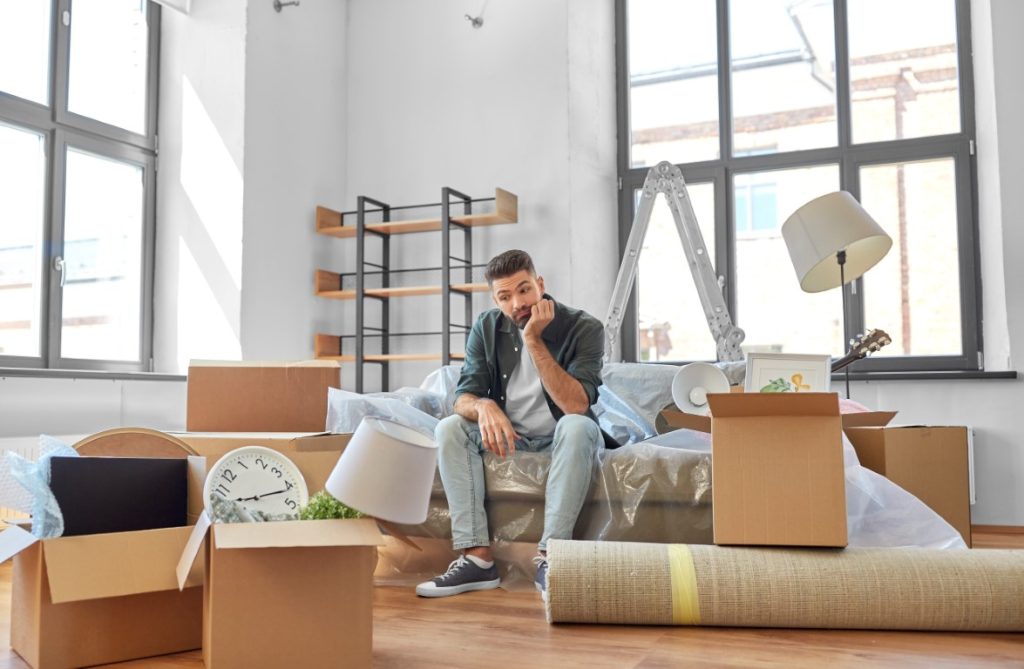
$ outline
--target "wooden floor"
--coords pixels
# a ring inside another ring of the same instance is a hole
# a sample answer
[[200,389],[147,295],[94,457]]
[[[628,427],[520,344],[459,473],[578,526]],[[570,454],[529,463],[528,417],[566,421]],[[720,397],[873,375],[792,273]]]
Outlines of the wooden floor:
[[[416,597],[410,588],[380,587],[376,589],[374,620],[374,667],[385,668],[517,667],[524,669],[618,668],[721,667],[824,667],[828,669],[876,667],[1024,667],[1024,634],[960,634],[854,631],[769,630],[706,628],[548,625],[541,602],[535,591],[488,591],[432,601]],[[28,667],[9,647],[11,562],[0,566],[0,669]],[[200,651],[113,665],[121,669],[146,667],[199,669],[203,665]],[[1024,534],[975,533],[975,547],[1024,548]]]

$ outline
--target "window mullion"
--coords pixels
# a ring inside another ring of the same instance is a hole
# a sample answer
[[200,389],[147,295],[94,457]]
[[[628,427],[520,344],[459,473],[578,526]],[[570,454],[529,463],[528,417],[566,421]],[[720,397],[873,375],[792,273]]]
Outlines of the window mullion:
[[720,161],[727,161],[731,159],[733,150],[732,124],[732,93],[729,18],[729,0],[717,0],[718,44],[718,77],[719,111]]
[[68,93],[70,41],[70,25],[65,20],[65,16],[71,17],[71,0],[54,0],[55,4],[53,43],[53,62],[51,72],[51,99],[52,119],[54,123],[61,123],[67,111]]
[[[58,271],[55,265],[57,258],[64,259],[64,225],[66,182],[66,153],[67,139],[64,130],[56,129],[51,134],[50,150],[49,219],[49,238],[46,248],[44,260],[45,283],[48,287],[45,332],[45,367],[52,367],[60,357],[63,304],[63,287],[61,283],[62,272]],[[63,273],[66,276],[66,266]]]
[[852,106],[850,80],[850,70],[848,28],[847,0],[833,0],[835,53],[836,106],[837,112],[838,146],[843,153],[852,145]]

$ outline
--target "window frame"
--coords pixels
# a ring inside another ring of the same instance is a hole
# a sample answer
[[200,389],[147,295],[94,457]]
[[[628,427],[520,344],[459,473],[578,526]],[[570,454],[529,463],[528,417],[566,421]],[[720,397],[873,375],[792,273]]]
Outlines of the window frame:
[[[951,356],[879,356],[865,358],[856,364],[860,372],[919,372],[983,370],[982,309],[978,235],[974,95],[970,17],[970,0],[955,0],[960,116],[961,121],[959,133],[857,144],[852,144],[851,96],[849,86],[847,0],[833,0],[836,59],[836,105],[838,138],[836,146],[779,153],[733,156],[732,135],[729,0],[717,0],[719,126],[719,159],[679,164],[686,183],[713,182],[715,209],[715,268],[723,284],[723,293],[737,326],[744,327],[732,288],[736,282],[733,190],[737,174],[829,164],[839,165],[840,187],[860,199],[859,169],[868,166],[941,158],[952,159],[955,173],[962,352]],[[628,0],[615,0],[616,62],[619,198],[619,256],[624,251],[633,219],[634,193],[642,187],[650,167],[631,167],[630,87],[628,57]],[[862,278],[844,286],[850,312],[843,317],[846,341],[865,330]],[[634,285],[624,313],[621,336],[623,361],[638,361],[637,289]]]
[[[145,133],[137,133],[68,111],[70,35],[75,22],[64,25],[65,12],[73,18],[73,0],[50,0],[50,43],[48,73],[49,106],[0,91],[0,123],[43,135],[46,165],[44,191],[45,197],[42,242],[43,260],[38,278],[41,298],[38,312],[40,337],[38,356],[0,355],[0,367],[39,369],[63,369],[132,372],[153,371],[153,300],[155,244],[158,100],[161,8],[154,1],[147,0],[148,53],[146,93]],[[60,355],[63,294],[53,266],[54,257],[63,256],[66,155],[69,147],[138,166],[142,169],[143,189],[140,316],[139,331],[139,359],[134,361],[66,358]]]

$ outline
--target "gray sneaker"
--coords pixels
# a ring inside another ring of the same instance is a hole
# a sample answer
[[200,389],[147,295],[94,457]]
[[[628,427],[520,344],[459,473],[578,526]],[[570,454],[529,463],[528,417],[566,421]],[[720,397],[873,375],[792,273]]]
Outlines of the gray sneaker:
[[493,563],[490,568],[482,568],[465,556],[461,556],[451,563],[445,573],[416,586],[416,594],[423,597],[444,597],[459,594],[470,591],[484,590],[498,588],[500,581],[496,567]]
[[535,576],[535,587],[540,593],[543,601],[547,603],[547,582],[548,562],[546,556],[537,555],[532,559],[537,568]]

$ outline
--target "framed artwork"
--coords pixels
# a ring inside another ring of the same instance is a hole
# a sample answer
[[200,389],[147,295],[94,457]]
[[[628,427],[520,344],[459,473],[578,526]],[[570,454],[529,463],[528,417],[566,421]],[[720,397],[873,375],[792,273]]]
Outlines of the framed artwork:
[[831,355],[818,355],[751,352],[747,354],[745,383],[744,388],[745,392],[828,392],[830,388],[831,372]]

